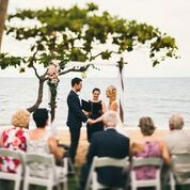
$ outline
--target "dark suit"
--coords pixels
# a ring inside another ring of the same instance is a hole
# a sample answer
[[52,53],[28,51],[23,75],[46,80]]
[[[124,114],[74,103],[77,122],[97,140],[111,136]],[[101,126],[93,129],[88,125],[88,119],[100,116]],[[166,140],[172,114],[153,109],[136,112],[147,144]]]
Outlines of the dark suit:
[[[129,138],[126,137],[119,133],[114,129],[113,128],[109,128],[109,129],[99,132],[93,134],[92,139],[87,156],[87,162],[83,168],[81,182],[81,188],[79,189],[83,190],[86,182],[90,167],[92,163],[94,156],[103,157],[108,157],[121,159],[127,157],[125,156],[129,156],[129,151],[130,143]],[[108,167],[106,168],[102,168],[98,170],[98,181],[101,183],[110,187],[123,187],[124,185],[125,180],[123,178],[122,173],[122,169],[120,168]]]
[[70,131],[71,143],[69,151],[69,154],[74,164],[74,161],[77,149],[80,136],[80,129],[82,125],[82,122],[86,122],[87,121],[87,117],[86,116],[82,111],[79,98],[77,94],[72,90],[71,90],[67,97],[68,111],[67,126],[68,126]]

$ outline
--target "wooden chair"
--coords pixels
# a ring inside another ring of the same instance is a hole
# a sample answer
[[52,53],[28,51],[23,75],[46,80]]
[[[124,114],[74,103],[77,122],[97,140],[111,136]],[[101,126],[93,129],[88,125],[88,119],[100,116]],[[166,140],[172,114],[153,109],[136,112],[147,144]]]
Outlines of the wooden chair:
[[[123,168],[129,166],[129,164],[128,157],[127,157],[123,159],[118,159],[107,157],[99,157],[95,156],[93,160],[93,161],[86,185],[85,190],[91,189],[94,190],[109,188],[111,188],[104,185],[99,182],[98,181],[98,175],[96,170],[99,168],[104,167],[110,166],[119,167]],[[120,189],[122,188],[117,188]]]
[[11,173],[0,171],[0,180],[3,180],[14,181],[14,190],[19,190],[21,187],[21,182],[23,178],[24,167],[24,163],[23,161],[24,157],[24,153],[20,152],[18,152],[11,150],[3,148],[0,148],[0,157],[8,157],[14,159],[16,159],[20,161],[20,164],[17,169],[16,173]]
[[[130,175],[131,183],[131,188],[132,190],[136,190],[140,187],[155,187],[156,189],[157,190],[161,190],[161,183],[160,176],[162,165],[163,162],[161,158],[157,158],[153,157],[145,158],[133,157],[132,162]],[[140,167],[144,166],[157,166],[156,175],[154,179],[139,179],[139,181],[136,177],[136,172],[135,170]]]
[[63,183],[64,185],[64,190],[67,190],[67,177],[68,167],[67,158],[63,158],[63,167],[57,167],[55,163],[55,159],[53,155],[41,154],[42,155],[36,154],[27,153],[25,156],[25,166],[24,185],[24,190],[28,190],[30,184],[42,186],[46,186],[48,190],[53,190],[53,187],[56,186],[60,189],[60,184]]

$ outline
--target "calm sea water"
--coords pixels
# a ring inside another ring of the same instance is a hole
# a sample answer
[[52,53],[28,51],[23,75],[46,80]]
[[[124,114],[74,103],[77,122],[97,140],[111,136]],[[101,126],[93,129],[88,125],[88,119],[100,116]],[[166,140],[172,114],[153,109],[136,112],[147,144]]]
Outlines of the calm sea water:
[[[184,117],[186,126],[190,126],[190,78],[125,78],[125,88],[124,99],[125,103],[124,107],[125,117],[125,122],[127,126],[137,126],[139,118],[142,116],[151,116],[155,122],[155,126],[164,127],[168,126],[168,120],[171,115],[175,113],[180,113]],[[10,125],[11,117],[16,110],[20,108],[27,108],[33,105],[36,99],[37,95],[38,81],[33,78],[0,78],[0,126],[5,125]],[[65,126],[67,115],[67,109],[66,98],[70,88],[70,78],[61,78],[58,89],[57,105],[55,125],[60,127]],[[105,91],[107,86],[112,84],[117,86],[117,80],[113,78],[87,78],[83,80],[83,88],[80,96],[85,99],[89,99],[91,96],[91,92],[94,87],[98,87],[102,90],[101,97],[107,103],[107,99],[105,95]],[[49,98],[47,85],[45,85],[44,97],[41,106],[48,108],[48,102]]]

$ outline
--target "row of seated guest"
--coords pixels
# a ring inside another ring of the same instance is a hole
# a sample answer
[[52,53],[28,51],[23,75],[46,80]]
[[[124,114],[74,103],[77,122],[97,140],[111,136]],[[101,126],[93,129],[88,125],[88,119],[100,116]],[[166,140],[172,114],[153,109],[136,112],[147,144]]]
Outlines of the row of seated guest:
[[[33,118],[36,124],[36,128],[32,130],[27,129],[29,124],[30,118],[30,113],[26,110],[19,110],[13,115],[12,120],[12,127],[2,132],[0,140],[0,147],[3,147],[12,150],[19,150],[24,152],[37,153],[50,153],[54,155],[57,160],[59,160],[63,157],[64,153],[62,148],[58,147],[56,139],[49,134],[46,130],[46,127],[48,123],[48,111],[45,109],[37,109],[33,114]],[[19,165],[18,160],[7,158],[1,158],[0,156],[0,170],[2,171],[15,173],[17,168]]]
[[[96,133],[92,136],[92,141],[90,146],[88,152],[85,165],[83,167],[80,184],[80,190],[84,189],[85,184],[89,171],[90,166],[92,162],[94,156],[102,157],[106,156],[114,158],[122,158],[126,156],[139,157],[145,158],[152,157],[157,157],[162,158],[164,163],[164,172],[167,171],[165,168],[170,165],[171,161],[171,156],[177,154],[190,154],[190,134],[183,130],[184,121],[181,115],[176,114],[171,117],[169,121],[169,125],[171,132],[162,139],[157,138],[153,134],[156,129],[153,120],[149,117],[141,117],[138,125],[142,134],[142,138],[136,139],[131,143],[131,147],[129,148],[129,139],[127,140],[117,133],[118,132],[114,129],[117,124],[116,120],[117,114],[112,111],[106,113],[103,117],[106,130],[102,132]],[[99,174],[99,181],[104,184],[112,187],[117,186],[123,186],[122,180],[122,176],[116,175],[109,170],[109,172]],[[144,166],[136,169],[136,176],[138,180],[145,179],[151,179],[155,178],[156,170],[155,166]],[[167,172],[163,173],[162,180],[167,176]],[[111,130],[115,132],[111,135],[108,131]],[[122,155],[120,151],[123,151],[123,155]],[[147,189],[153,189],[151,188],[144,188]],[[123,144],[121,140],[123,138],[123,142]],[[123,146],[125,143],[125,149]],[[131,150],[129,154],[129,149]],[[115,137],[118,136],[118,138]],[[125,177],[124,180],[125,183]]]
[[[115,128],[118,122],[118,114],[113,111],[109,111],[104,114],[103,120],[106,130],[102,131],[93,134],[91,143],[87,154],[86,163],[82,170],[80,185],[80,190],[84,189],[85,184],[94,155],[95,156],[102,157],[123,158],[130,155],[140,157],[161,157],[167,165],[170,163],[170,155],[171,154],[182,153],[190,153],[190,147],[189,136],[181,130],[184,123],[182,116],[177,115],[172,116],[170,120],[170,129],[172,130],[172,134],[170,134],[164,138],[165,143],[161,140],[157,139],[152,135],[155,129],[154,123],[150,117],[144,117],[140,119],[139,126],[144,137],[139,140],[134,140],[130,149],[130,142],[129,138],[124,136],[116,131]],[[13,127],[4,131],[1,136],[0,145],[2,147],[8,148],[12,150],[18,150],[26,151],[27,147],[29,152],[45,152],[54,154],[57,159],[63,158],[63,150],[57,146],[56,140],[46,132],[45,127],[47,125],[48,113],[46,109],[39,109],[34,112],[33,117],[36,124],[37,128],[32,130],[28,133],[27,128],[30,118],[30,113],[25,110],[19,110],[13,115],[12,122]],[[112,187],[119,186],[123,186],[125,181],[125,176],[121,176],[121,170],[117,170],[116,168],[107,168],[107,170],[99,171],[99,181],[104,184]],[[0,158],[0,170],[11,172],[15,172],[16,168],[19,164],[16,160],[4,159]],[[138,179],[149,179],[155,177],[155,168],[151,167],[147,168],[138,168],[136,172]],[[170,152],[168,150],[166,144],[168,145]],[[145,170],[149,170],[148,174]],[[177,138],[180,141],[176,141]]]
[[[124,136],[118,132],[117,132],[116,128],[118,121],[118,114],[113,111],[109,111],[104,114],[103,119],[106,128],[105,131],[101,131],[93,134],[92,139],[87,155],[86,162],[83,167],[80,182],[80,186],[79,190],[83,190],[85,186],[86,182],[93,159],[94,156],[102,157],[123,158],[127,156],[131,157],[132,156],[145,158],[152,157],[157,157],[162,158],[165,164],[170,164],[171,158],[170,160],[170,155],[168,149],[166,145],[163,141],[152,136],[155,130],[155,127],[153,121],[150,117],[142,117],[139,122],[139,127],[143,136],[140,140],[134,140],[131,144],[130,148],[130,141],[128,137]],[[109,167],[105,170],[99,171],[98,178],[99,182],[107,186],[112,187],[119,187],[124,188],[126,180],[125,174],[121,172],[121,170],[114,168],[114,169]],[[136,176],[138,180],[145,179],[151,179],[155,178],[156,170],[155,166],[144,166],[136,169]]]

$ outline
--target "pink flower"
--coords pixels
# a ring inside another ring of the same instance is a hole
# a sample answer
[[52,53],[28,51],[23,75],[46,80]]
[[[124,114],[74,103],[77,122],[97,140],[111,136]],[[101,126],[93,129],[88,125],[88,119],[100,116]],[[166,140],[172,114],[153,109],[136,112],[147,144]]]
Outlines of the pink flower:
[[57,79],[59,75],[59,65],[58,65],[54,63],[52,63],[48,68],[47,74],[49,79]]
[[14,147],[18,147],[21,143],[20,139],[19,138],[15,138],[12,143]]

